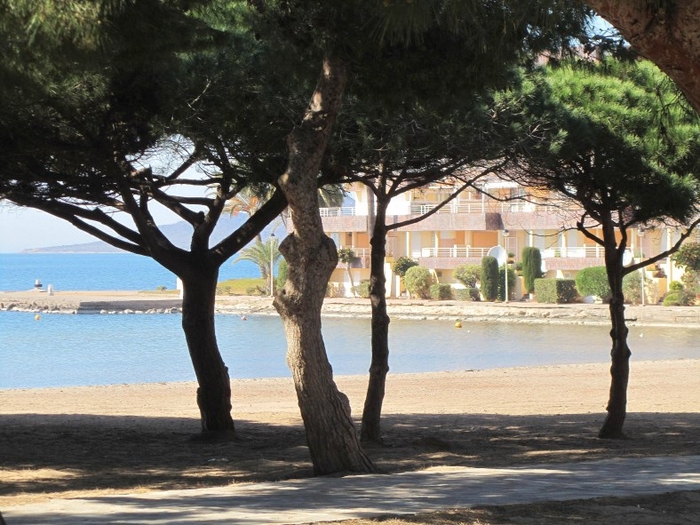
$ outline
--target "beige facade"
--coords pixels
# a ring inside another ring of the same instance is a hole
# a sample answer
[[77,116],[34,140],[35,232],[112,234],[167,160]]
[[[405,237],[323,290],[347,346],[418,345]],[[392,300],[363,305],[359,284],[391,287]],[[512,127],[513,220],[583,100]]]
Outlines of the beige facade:
[[[499,245],[519,263],[523,247],[538,247],[542,253],[543,267],[547,277],[572,278],[583,268],[604,265],[602,248],[575,229],[576,220],[580,218],[582,210],[566,202],[553,200],[546,194],[498,180],[483,183],[483,192],[472,189],[465,191],[433,215],[419,222],[390,231],[386,240],[387,260],[385,267],[388,295],[394,297],[400,294],[399,279],[391,273],[391,262],[401,256],[407,256],[433,271],[439,282],[460,286],[453,276],[453,269],[464,264],[479,264],[492,248]],[[366,187],[358,184],[348,189],[356,205],[342,208],[321,208],[324,231],[336,242],[338,248],[352,248],[358,257],[350,269],[353,285],[369,277],[372,207]],[[424,214],[445,200],[455,188],[441,183],[403,194],[392,200],[387,211],[387,223],[396,223]],[[666,226],[641,232],[633,229],[628,240],[629,258],[650,257],[667,249],[676,242],[680,232]],[[669,282],[680,279],[682,272],[667,258],[645,270],[646,277],[655,281],[660,293],[666,293]],[[339,294],[351,295],[351,284],[345,264],[341,263],[330,279]],[[512,297],[519,298],[521,293],[517,289]]]

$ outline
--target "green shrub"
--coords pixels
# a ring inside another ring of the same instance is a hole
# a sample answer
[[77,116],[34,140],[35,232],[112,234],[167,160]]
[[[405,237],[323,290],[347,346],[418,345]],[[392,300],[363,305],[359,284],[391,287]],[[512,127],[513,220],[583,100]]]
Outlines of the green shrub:
[[495,257],[487,256],[482,259],[480,279],[481,283],[481,291],[486,301],[494,301],[498,296],[498,278],[499,272],[498,263]]
[[418,266],[418,262],[410,258],[405,256],[401,256],[393,263],[392,268],[393,272],[401,277],[405,277],[406,273],[410,268]]
[[600,298],[605,302],[609,301],[611,294],[610,288],[608,282],[606,269],[603,265],[581,269],[578,273],[575,280],[576,287],[581,296],[595,296]]
[[476,288],[477,283],[479,282],[481,271],[481,267],[477,265],[470,265],[466,264],[457,267],[454,269],[453,274],[454,278],[464,285],[467,288]]
[[156,287],[157,292],[158,291],[166,291],[168,286],[160,285]]
[[370,280],[364,279],[366,280],[361,280],[359,284],[352,288],[353,293],[362,298],[370,298]]
[[431,299],[436,300],[450,300],[454,298],[453,288],[448,284],[441,283],[437,283],[430,286],[430,295]]
[[663,306],[680,306],[680,297],[679,297],[681,292],[670,292],[664,297],[663,302]]
[[522,272],[524,280],[525,293],[534,293],[534,283],[535,279],[542,277],[541,266],[542,268],[542,262],[541,253],[539,249],[535,247],[525,247],[522,251]]
[[405,286],[409,293],[416,295],[423,299],[430,299],[430,287],[433,280],[430,272],[427,268],[419,266],[413,266],[408,269],[404,277]]
[[575,281],[572,279],[549,279],[541,278],[535,280],[535,295],[538,303],[551,303],[555,304],[568,303],[576,302],[578,296]]
[[670,292],[664,297],[663,302],[663,306],[691,306],[695,304],[695,295],[684,290],[680,291],[674,291]]
[[480,292],[478,288],[468,288],[464,289],[455,289],[454,291],[455,299],[461,301],[480,301]]
[[[498,299],[504,302],[505,298],[505,266],[501,266],[499,269],[498,284]],[[515,288],[517,277],[514,269],[509,267],[508,270],[508,290],[509,300],[512,295]]]
[[672,281],[669,285],[669,291],[672,292],[678,292],[683,291],[684,287],[682,283],[678,281]]

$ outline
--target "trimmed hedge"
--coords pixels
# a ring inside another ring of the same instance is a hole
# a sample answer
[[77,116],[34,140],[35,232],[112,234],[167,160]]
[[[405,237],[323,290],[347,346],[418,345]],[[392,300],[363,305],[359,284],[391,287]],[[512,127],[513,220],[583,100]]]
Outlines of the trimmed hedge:
[[542,303],[558,304],[565,303],[571,303],[576,301],[578,297],[575,280],[571,279],[561,279],[541,278],[535,280],[535,294],[537,302]]
[[481,291],[486,301],[494,301],[498,296],[499,266],[496,258],[491,256],[487,256],[482,259],[481,274]]
[[454,298],[453,289],[451,285],[442,283],[434,284],[430,287],[430,293],[431,299],[436,300],[450,300]]
[[539,249],[535,247],[525,247],[522,251],[522,270],[524,281],[525,293],[533,293],[535,279],[542,277],[542,273],[541,268],[542,264],[541,253]]
[[455,289],[454,292],[456,300],[465,301],[480,301],[480,292],[478,288],[468,288],[464,289]]

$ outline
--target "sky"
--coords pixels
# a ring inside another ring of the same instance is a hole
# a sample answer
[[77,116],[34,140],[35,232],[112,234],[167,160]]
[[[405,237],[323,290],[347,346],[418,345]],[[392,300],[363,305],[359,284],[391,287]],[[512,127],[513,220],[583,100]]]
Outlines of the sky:
[[67,222],[40,211],[11,206],[3,203],[0,207],[0,253],[19,252],[25,249],[91,242],[97,241],[94,237],[82,232]]

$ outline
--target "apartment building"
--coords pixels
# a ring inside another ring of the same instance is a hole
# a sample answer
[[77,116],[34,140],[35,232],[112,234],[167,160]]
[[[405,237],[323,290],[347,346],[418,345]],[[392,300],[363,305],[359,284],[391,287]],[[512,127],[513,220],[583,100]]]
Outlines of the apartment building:
[[[469,188],[432,215],[419,222],[390,231],[386,240],[387,254],[385,269],[388,297],[401,296],[400,279],[391,272],[391,263],[400,256],[407,256],[433,271],[438,282],[461,286],[453,277],[453,269],[464,264],[479,264],[492,248],[500,245],[519,263],[523,247],[538,247],[542,254],[545,277],[572,278],[583,268],[604,265],[603,249],[574,228],[582,213],[581,208],[547,194],[493,177],[480,183],[479,189]],[[331,277],[331,282],[346,295],[351,295],[351,286],[369,277],[371,227],[373,218],[373,200],[366,186],[357,184],[348,188],[352,206],[320,209],[324,228],[339,248],[352,248],[357,257],[348,270],[342,262]],[[445,183],[431,185],[399,196],[392,200],[387,211],[387,223],[396,223],[425,214],[446,200],[456,189],[456,185]],[[679,232],[668,226],[646,231],[634,230],[628,240],[628,259],[653,256],[670,247],[678,240]],[[667,258],[661,262],[645,269],[645,276],[656,281],[660,293],[666,292],[669,282],[679,279],[682,272]],[[517,287],[511,296],[518,300],[523,294]]]

